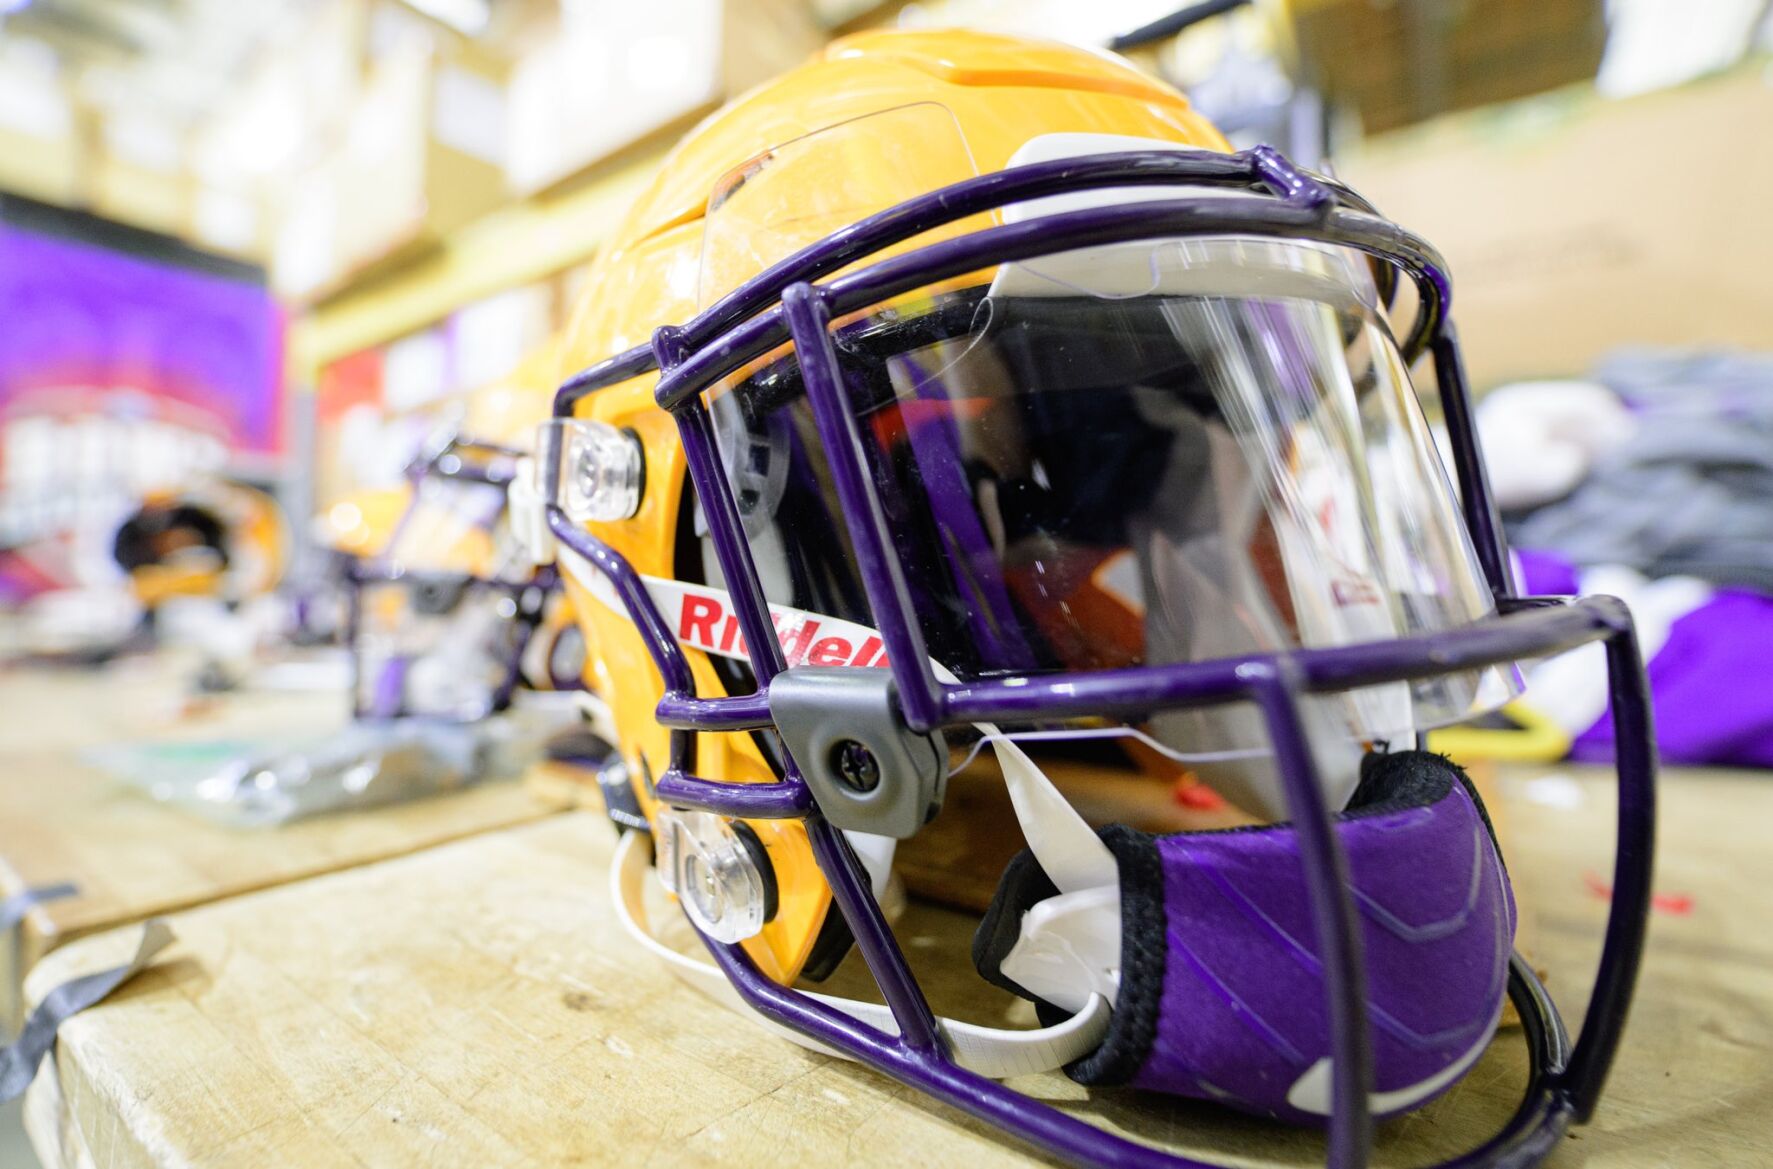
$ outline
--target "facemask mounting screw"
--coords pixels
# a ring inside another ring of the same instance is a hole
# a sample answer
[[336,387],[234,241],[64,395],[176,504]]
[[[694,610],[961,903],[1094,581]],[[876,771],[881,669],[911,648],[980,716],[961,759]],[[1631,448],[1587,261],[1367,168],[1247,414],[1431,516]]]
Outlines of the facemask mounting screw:
[[844,739],[835,744],[831,751],[831,764],[842,782],[855,792],[864,793],[872,791],[881,783],[881,773],[879,763],[876,757],[864,744],[853,739]]

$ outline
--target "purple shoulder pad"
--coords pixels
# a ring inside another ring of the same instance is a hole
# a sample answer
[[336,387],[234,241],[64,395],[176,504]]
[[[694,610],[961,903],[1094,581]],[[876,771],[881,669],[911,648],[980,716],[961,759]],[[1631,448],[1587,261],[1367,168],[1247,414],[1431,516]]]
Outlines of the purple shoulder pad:
[[[1092,1086],[1120,1084],[1218,1102],[1249,1112],[1306,1124],[1323,1123],[1330,1108],[1329,1028],[1323,979],[1298,844],[1289,824],[1155,837],[1116,825],[1101,833],[1119,861],[1122,891],[1122,980],[1110,1031],[1101,1048],[1066,1070]],[[1450,1087],[1481,1055],[1502,1012],[1515,924],[1512,894],[1484,812],[1458,768],[1433,753],[1409,751],[1368,756],[1357,793],[1336,821],[1362,923],[1375,1073],[1372,1112],[1380,1118],[1415,1108]],[[997,970],[1027,908],[1055,891],[1027,853],[1013,864],[975,940],[975,960],[985,977],[1029,997]]]

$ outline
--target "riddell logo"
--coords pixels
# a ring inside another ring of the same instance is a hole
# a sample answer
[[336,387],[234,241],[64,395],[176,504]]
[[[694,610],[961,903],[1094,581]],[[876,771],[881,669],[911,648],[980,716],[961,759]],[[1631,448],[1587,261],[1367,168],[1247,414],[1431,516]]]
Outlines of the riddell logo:
[[[887,667],[889,661],[878,634],[856,623],[773,605],[770,613],[787,665]],[[737,618],[724,592],[695,590],[679,585],[683,589],[677,615],[676,636],[682,644],[724,656],[744,658],[747,653]]]
[[[887,667],[889,662],[879,633],[866,626],[839,618],[771,604],[771,616],[787,665]],[[722,590],[654,576],[641,577],[658,611],[683,645],[730,658],[746,659],[746,646],[729,596]],[[613,612],[628,612],[606,576],[563,547],[559,561],[567,572]]]

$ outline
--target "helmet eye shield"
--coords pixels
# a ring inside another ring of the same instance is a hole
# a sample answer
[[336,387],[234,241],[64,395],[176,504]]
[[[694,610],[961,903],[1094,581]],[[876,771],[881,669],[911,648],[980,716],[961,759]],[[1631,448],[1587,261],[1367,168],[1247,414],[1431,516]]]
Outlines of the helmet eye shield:
[[[923,289],[846,318],[829,331],[846,412],[854,421],[863,471],[882,512],[912,611],[870,614],[833,476],[794,356],[780,357],[711,393],[708,408],[758,576],[771,603],[867,625],[915,623],[932,660],[962,680],[1091,672],[1384,640],[1462,627],[1492,614],[1494,605],[1383,315],[1361,291],[1365,268],[1339,252],[1270,243],[1269,258],[1318,269],[1309,282],[1266,280],[1267,298],[1178,294],[1105,295],[1024,272],[934,294]],[[1336,788],[1348,794],[1361,741],[1400,740],[1499,703],[1514,691],[1512,670],[1492,667],[1317,698],[1310,715],[1320,748],[1343,761]],[[1180,755],[1266,754],[1262,727],[1244,709],[1158,714],[1158,734]],[[1081,275],[1104,267],[1094,249],[1030,262],[1027,268]],[[1146,254],[1192,245],[1191,285],[1203,285],[1204,243],[1250,249],[1248,241],[1167,241],[1137,246]],[[1277,789],[1255,791],[1223,774],[1258,811],[1284,816]]]

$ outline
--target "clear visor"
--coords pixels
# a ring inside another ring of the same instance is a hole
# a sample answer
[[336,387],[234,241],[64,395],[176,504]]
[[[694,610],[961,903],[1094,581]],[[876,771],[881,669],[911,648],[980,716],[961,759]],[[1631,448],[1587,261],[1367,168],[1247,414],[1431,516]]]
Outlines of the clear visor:
[[[1407,373],[1361,257],[1318,245],[1230,239],[1167,241],[1087,249],[1001,267],[970,284],[902,298],[834,326],[834,340],[870,470],[931,656],[961,678],[1106,670],[1388,640],[1464,626],[1493,612],[1493,603]],[[872,624],[834,487],[791,354],[714,393],[711,404],[726,463],[770,601]],[[1513,670],[1480,670],[1381,686],[1318,699],[1309,713],[1319,743],[1399,740],[1495,706],[1515,692]],[[1157,713],[1144,729],[1180,754],[1205,759],[1268,747],[1254,712],[1231,710]]]

